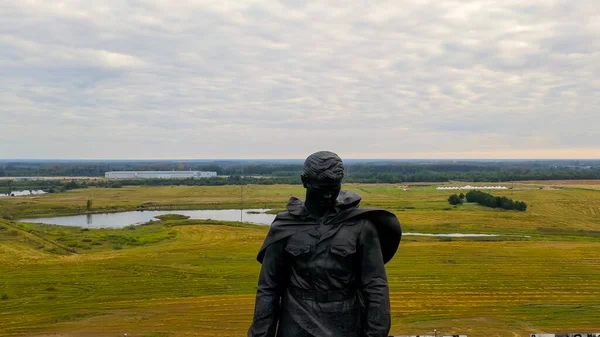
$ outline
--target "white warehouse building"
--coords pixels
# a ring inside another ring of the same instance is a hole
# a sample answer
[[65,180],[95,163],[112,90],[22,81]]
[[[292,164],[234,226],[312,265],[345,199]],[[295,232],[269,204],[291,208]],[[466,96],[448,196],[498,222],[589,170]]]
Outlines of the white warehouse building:
[[105,178],[112,179],[173,179],[196,178],[203,178],[216,177],[218,172],[206,171],[112,171],[105,173]]
[[476,186],[467,185],[463,186],[445,186],[437,187],[436,190],[504,190],[509,189],[505,186]]

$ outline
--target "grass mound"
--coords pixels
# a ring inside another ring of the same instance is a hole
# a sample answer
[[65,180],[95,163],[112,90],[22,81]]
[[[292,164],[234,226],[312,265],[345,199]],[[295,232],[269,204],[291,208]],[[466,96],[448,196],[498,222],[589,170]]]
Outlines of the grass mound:
[[94,229],[54,225],[13,222],[9,224],[5,223],[1,226],[8,229],[0,230],[0,239],[7,241],[24,244],[32,248],[55,254],[65,254],[93,252],[111,249],[120,249],[137,246],[143,246],[175,238],[176,232],[167,226],[159,223],[154,224],[150,223],[142,226],[129,226],[119,229],[108,228]]
[[160,215],[153,217],[163,221],[176,220],[185,220],[190,218],[190,216],[183,215],[177,214],[163,214],[165,215]]

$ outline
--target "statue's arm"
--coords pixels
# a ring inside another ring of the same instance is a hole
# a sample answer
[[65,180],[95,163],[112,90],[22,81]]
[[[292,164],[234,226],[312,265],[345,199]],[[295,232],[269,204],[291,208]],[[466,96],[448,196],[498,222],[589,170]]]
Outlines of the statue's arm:
[[284,245],[285,240],[281,240],[272,244],[266,248],[259,277],[253,322],[248,332],[248,337],[274,337],[276,334],[276,330],[279,317],[280,307],[280,297],[283,290],[285,277],[284,272]]
[[387,337],[391,326],[391,321],[389,291],[386,272],[377,231],[373,223],[369,221],[365,221],[361,232],[359,244],[361,263],[361,268],[360,283],[365,305],[364,330],[364,336],[373,337]]

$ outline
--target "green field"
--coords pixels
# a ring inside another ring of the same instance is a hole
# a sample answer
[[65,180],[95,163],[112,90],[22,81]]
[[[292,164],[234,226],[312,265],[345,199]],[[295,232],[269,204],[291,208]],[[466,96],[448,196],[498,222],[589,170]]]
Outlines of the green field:
[[[83,189],[49,195],[0,199],[0,336],[124,336],[244,336],[251,321],[259,265],[255,256],[267,231],[266,226],[179,219],[120,229],[87,230],[78,228],[21,223],[17,219],[28,217],[85,213],[87,200],[92,200],[92,212],[144,209],[198,209],[227,208],[283,208],[290,195],[302,196],[302,186],[255,186],[225,186],[203,187],[126,187],[114,189]],[[350,185],[344,187],[362,194],[365,206],[380,206],[395,212],[401,220],[405,232],[448,233],[488,233],[514,235],[490,238],[444,238],[405,236],[396,256],[387,266],[392,302],[392,334],[432,334],[434,327],[442,334],[462,333],[471,336],[527,336],[534,332],[598,332],[600,328],[600,194],[598,181],[572,183],[564,182],[524,182],[512,185],[515,189],[490,193],[526,202],[530,206],[527,212],[496,210],[470,204],[453,207],[446,200],[452,191],[436,191],[433,184],[409,185]]]

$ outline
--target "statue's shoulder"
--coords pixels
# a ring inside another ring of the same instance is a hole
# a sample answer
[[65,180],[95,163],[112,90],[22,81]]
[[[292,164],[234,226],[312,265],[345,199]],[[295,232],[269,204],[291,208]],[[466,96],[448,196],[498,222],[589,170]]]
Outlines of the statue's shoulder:
[[307,230],[311,228],[310,224],[314,225],[315,223],[302,218],[296,215],[294,215],[286,211],[278,214],[276,216],[265,239],[257,257],[257,261],[262,262],[266,248],[274,243],[287,238],[296,233]]
[[378,208],[357,208],[349,211],[347,219],[358,220],[368,220],[377,232],[381,246],[382,254],[385,263],[389,262],[395,254],[402,238],[402,230],[400,222],[394,213]]
[[346,220],[351,220],[365,219],[373,221],[377,221],[383,219],[389,220],[393,219],[398,220],[395,214],[386,210],[380,208],[370,207],[357,207],[345,211],[343,215],[340,215]]
[[300,222],[297,216],[295,216],[286,211],[277,214],[271,224],[271,230],[283,227],[288,226],[291,224],[298,223]]
[[276,214],[275,218],[273,221],[273,223],[284,220],[293,220],[297,218],[298,217],[292,214],[288,211],[287,210]]

